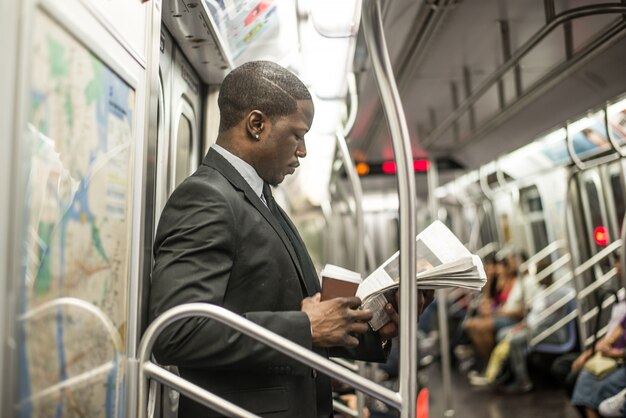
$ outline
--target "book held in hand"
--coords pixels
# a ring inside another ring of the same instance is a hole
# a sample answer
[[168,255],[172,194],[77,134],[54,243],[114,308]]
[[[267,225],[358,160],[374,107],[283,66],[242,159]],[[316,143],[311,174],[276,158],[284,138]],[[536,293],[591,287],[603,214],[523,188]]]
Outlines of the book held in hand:
[[[434,289],[450,287],[459,287],[479,291],[487,281],[481,258],[476,255],[472,254],[442,222],[436,221],[429,226],[416,236],[416,280],[418,289]],[[379,329],[390,320],[383,307],[388,303],[394,301],[393,297],[399,285],[399,252],[396,253],[362,281],[355,294],[362,299],[362,308],[372,310],[373,317],[369,324],[375,331]]]

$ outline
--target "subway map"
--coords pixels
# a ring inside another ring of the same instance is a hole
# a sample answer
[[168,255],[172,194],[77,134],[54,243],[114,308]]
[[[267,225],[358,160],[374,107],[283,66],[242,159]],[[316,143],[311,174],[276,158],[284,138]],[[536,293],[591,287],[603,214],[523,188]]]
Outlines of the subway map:
[[[23,289],[21,299],[19,408],[21,417],[122,417],[122,399],[125,356],[125,333],[130,244],[130,215],[132,164],[134,90],[77,39],[41,11],[37,11],[32,29],[33,47],[29,83],[29,115],[23,142],[28,154],[28,182],[24,198]],[[69,300],[59,298],[75,298],[92,307],[91,311],[65,302]],[[94,312],[100,312],[103,322]]]

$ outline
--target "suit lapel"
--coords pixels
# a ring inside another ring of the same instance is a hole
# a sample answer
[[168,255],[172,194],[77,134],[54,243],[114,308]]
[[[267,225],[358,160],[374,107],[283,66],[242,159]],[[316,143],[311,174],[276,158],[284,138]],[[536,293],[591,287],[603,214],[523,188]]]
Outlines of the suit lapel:
[[261,214],[277,233],[288,252],[297,271],[299,279],[307,291],[308,296],[314,293],[305,279],[301,267],[294,249],[285,232],[268,208],[254,192],[246,181],[232,165],[215,150],[210,149],[205,158],[203,164],[213,168],[220,172],[234,187],[243,192],[247,199]]

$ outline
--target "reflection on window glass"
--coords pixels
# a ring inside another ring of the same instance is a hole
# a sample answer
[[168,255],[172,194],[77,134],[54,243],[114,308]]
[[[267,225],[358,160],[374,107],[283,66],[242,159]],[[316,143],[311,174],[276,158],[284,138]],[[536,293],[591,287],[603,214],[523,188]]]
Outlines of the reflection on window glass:
[[616,142],[624,148],[626,145],[626,98],[621,98],[623,99],[609,106],[607,110],[608,112],[608,122],[611,135]]
[[573,145],[574,151],[581,159],[592,157],[606,151],[610,150],[610,143],[609,143],[604,120],[604,111],[601,111],[573,123],[568,127]]
[[181,114],[177,132],[175,156],[175,186],[179,185],[190,173],[191,161],[190,161],[192,145],[192,137],[191,124],[188,118]]

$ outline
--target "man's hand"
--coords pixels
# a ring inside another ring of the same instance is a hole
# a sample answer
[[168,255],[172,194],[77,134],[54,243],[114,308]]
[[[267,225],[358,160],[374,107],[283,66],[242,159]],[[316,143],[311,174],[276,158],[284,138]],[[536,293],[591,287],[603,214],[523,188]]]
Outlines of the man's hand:
[[[398,335],[399,320],[400,320],[398,312],[399,306],[399,292],[395,291],[395,306],[391,303],[387,303],[385,306],[385,310],[391,321],[386,324],[379,330],[379,334],[382,340],[386,340],[394,337]],[[418,290],[418,321],[421,314],[424,310],[434,299],[434,290],[430,289],[431,290]]]
[[325,301],[321,301],[321,296],[318,292],[316,295],[304,299],[301,304],[301,310],[306,313],[309,318],[311,324],[313,345],[317,347],[333,347],[337,346],[350,347],[355,347],[359,345],[359,340],[351,334],[366,332],[369,328],[368,322],[372,317],[371,311],[358,309],[361,304],[361,300],[356,297],[341,297]]

